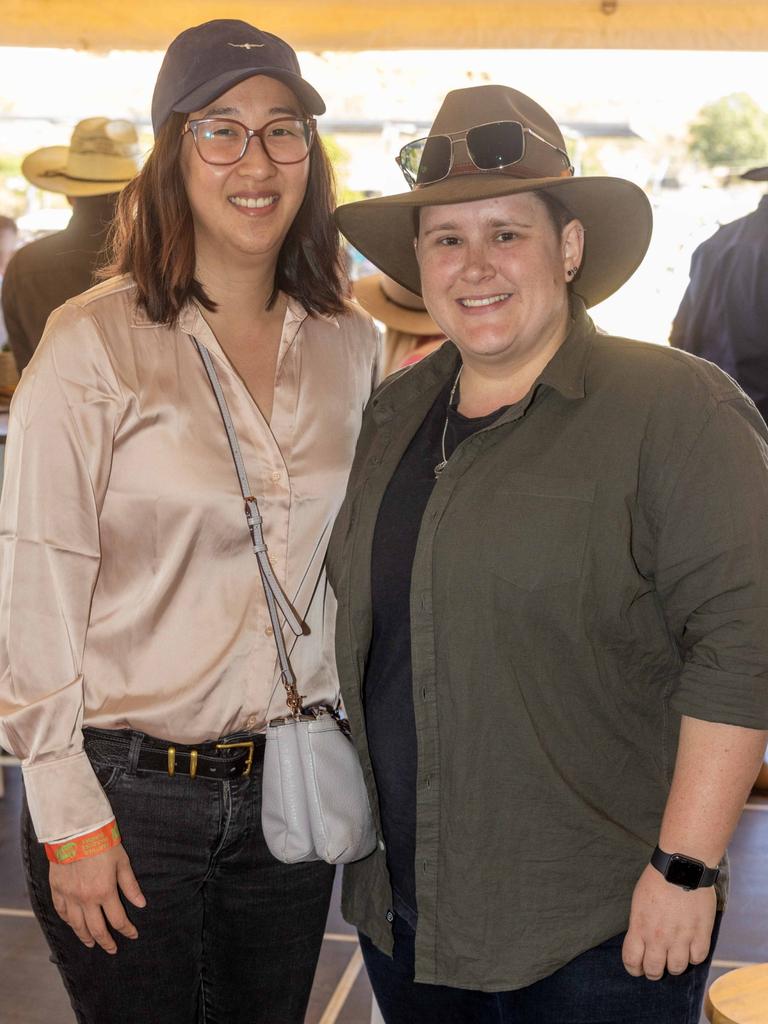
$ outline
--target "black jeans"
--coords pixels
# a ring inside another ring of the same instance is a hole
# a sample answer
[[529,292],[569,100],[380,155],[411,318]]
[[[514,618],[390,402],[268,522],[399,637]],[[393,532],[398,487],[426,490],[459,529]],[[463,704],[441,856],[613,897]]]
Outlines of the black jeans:
[[259,736],[251,776],[227,782],[141,771],[134,768],[142,734],[86,730],[86,749],[112,805],[132,867],[148,903],[142,911],[127,903],[126,910],[140,934],[135,942],[116,935],[118,951],[114,957],[83,945],[52,907],[44,847],[36,841],[25,803],[23,812],[22,849],[32,905],[68,991],[79,1024],[298,1024],[304,1019],[322,939],[334,875],[333,866],[320,862],[286,865],[274,859],[264,843],[260,816],[264,739]]
[[527,987],[513,991],[489,993],[414,982],[414,931],[397,915],[394,924],[395,949],[392,960],[377,949],[364,934],[359,937],[369,978],[386,1024],[698,1024],[707,976],[720,922],[718,913],[707,962],[690,967],[680,976],[666,975],[658,982],[632,977],[626,972],[621,959],[624,932],[582,954],[553,974]]

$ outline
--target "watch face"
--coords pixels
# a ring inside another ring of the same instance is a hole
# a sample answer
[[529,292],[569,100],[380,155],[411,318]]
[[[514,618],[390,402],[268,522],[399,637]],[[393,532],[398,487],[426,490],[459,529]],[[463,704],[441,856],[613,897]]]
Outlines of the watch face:
[[700,862],[676,855],[671,858],[666,874],[666,878],[668,882],[685,888],[694,889],[698,887],[704,872],[705,866]]

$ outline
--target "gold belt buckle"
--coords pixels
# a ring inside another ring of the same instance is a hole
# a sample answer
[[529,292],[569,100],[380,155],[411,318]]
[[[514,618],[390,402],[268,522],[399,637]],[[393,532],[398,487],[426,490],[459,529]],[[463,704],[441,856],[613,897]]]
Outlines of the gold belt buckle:
[[[176,768],[176,748],[170,745],[167,750],[167,773],[172,778],[175,774]],[[189,774],[192,779],[196,778],[198,763],[198,750],[192,749],[189,753],[190,762],[189,767]]]
[[242,777],[249,776],[251,771],[254,755],[254,740],[229,743],[222,743],[216,744],[216,749],[223,749],[244,748],[248,748],[248,755],[244,769],[242,773]]

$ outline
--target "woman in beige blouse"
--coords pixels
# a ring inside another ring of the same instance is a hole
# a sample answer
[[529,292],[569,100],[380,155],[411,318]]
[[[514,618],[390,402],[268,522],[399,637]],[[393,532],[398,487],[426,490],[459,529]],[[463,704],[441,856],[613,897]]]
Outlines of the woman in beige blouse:
[[325,920],[334,869],[325,864],[282,865],[267,851],[259,823],[264,724],[285,711],[270,623],[223,423],[193,338],[210,350],[262,512],[272,566],[306,629],[290,653],[306,702],[335,701],[331,598],[323,567],[328,532],[342,498],[363,407],[375,372],[376,334],[369,320],[344,304],[329,165],[311,117],[325,110],[286,43],[239,21],[213,21],[181,33],[167,52],[152,99],[156,144],[141,174],[123,193],[116,232],[115,276],[57,310],[13,400],[0,524],[0,742],[22,759],[26,796],[22,847],[34,906],[80,1022],[278,1024],[303,1020]]

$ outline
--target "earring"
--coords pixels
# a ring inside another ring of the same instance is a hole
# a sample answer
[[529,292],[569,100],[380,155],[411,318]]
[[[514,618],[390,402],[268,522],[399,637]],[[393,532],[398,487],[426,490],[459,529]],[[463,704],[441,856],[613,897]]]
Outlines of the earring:
[[578,269],[577,267],[571,267],[567,272],[567,276],[569,280],[573,278],[576,274]]

